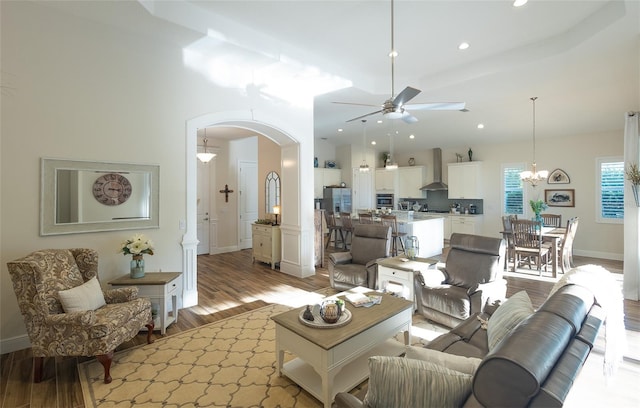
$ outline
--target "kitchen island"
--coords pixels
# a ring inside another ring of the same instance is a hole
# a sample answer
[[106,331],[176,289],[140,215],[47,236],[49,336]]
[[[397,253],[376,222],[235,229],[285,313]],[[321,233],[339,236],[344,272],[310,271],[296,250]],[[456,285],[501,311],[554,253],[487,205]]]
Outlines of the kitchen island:
[[414,236],[418,237],[419,247],[418,257],[425,258],[435,257],[442,254],[444,243],[444,217],[439,215],[408,211],[394,211],[392,212],[397,218],[398,228],[399,232],[405,232],[407,236]]

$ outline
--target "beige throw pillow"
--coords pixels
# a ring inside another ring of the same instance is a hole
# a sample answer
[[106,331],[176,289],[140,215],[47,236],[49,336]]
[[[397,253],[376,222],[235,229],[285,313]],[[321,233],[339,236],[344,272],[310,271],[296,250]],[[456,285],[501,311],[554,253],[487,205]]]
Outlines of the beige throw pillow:
[[471,375],[452,370],[429,362],[399,357],[374,356],[369,359],[370,374],[368,391],[364,401],[367,407],[378,408],[454,407],[461,407],[471,393],[472,379]]
[[491,352],[497,344],[511,332],[520,322],[524,320],[532,314],[534,310],[529,297],[526,291],[520,291],[509,298],[496,310],[490,318],[487,325],[488,348]]
[[405,357],[409,359],[413,359],[425,361],[439,365],[449,369],[473,375],[482,360],[478,358],[460,356],[440,351],[422,347],[408,346]]
[[105,299],[102,290],[98,281],[94,276],[93,278],[81,285],[71,289],[60,291],[58,293],[59,298],[65,312],[69,313],[81,311],[94,310],[106,305]]

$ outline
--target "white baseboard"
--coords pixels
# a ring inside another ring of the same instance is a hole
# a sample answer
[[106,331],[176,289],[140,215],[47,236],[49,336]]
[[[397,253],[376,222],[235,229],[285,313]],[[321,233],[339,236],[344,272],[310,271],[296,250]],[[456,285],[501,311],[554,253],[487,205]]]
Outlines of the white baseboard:
[[32,347],[28,337],[25,333],[25,335],[13,337],[8,339],[4,339],[0,340],[0,354],[4,354]]
[[591,251],[577,250],[573,250],[575,255],[594,258],[609,259],[609,260],[624,261],[624,254],[613,253],[596,251]]

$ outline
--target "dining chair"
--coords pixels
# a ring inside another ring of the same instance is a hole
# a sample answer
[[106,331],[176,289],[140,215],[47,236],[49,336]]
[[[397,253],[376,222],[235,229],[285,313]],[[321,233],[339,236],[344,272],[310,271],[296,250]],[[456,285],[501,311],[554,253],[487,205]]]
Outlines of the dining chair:
[[506,243],[506,254],[504,264],[504,270],[507,270],[509,262],[513,262],[515,271],[515,248],[512,231],[512,221],[517,219],[517,215],[513,214],[512,215],[502,216],[502,220],[503,228],[502,232],[503,238]]
[[362,224],[372,224],[373,222],[373,217],[371,213],[367,212],[368,213],[360,213],[358,214],[359,222]]
[[333,211],[325,211],[325,219],[328,231],[327,242],[326,240],[325,249],[328,248],[333,236],[334,247],[338,249],[338,234],[344,247],[344,239],[341,226],[337,222]]
[[549,213],[545,214],[541,214],[541,216],[543,220],[543,226],[548,227],[555,227],[557,228],[562,226],[561,215],[559,214],[552,214]]
[[579,221],[579,217],[571,217],[567,222],[567,227],[564,238],[561,244],[559,251],[559,255],[561,270],[563,274],[566,274],[570,269],[574,267],[573,257],[572,255],[573,243],[578,225]]
[[402,252],[406,253],[404,242],[404,237],[408,234],[405,232],[400,232],[398,228],[397,217],[394,215],[381,215],[381,221],[383,225],[391,226],[392,236],[392,256],[397,256],[399,251],[398,246],[398,241]]
[[542,266],[543,264],[546,272],[551,248],[543,244],[542,231],[538,222],[530,220],[523,220],[519,219],[511,221],[513,241],[514,240],[515,261],[514,270],[526,259],[529,269],[531,269],[531,265],[534,259],[540,276],[542,273]]
[[344,248],[348,250],[348,238],[352,239],[354,227],[353,226],[351,215],[349,212],[340,212],[340,219],[341,229],[343,234],[343,238]]

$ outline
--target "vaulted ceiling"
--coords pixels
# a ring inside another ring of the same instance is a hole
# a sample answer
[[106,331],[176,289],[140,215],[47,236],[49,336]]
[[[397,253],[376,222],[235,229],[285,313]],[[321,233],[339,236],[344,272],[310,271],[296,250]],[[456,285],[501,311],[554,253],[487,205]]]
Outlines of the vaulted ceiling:
[[[383,115],[367,117],[367,140],[377,139],[380,149],[389,143],[388,133],[394,134],[394,148],[397,153],[428,148],[531,140],[533,120],[530,97],[536,96],[536,138],[616,131],[622,131],[624,112],[640,109],[640,3],[636,1],[529,1],[524,7],[514,8],[511,1],[412,1],[396,0],[394,42],[399,55],[395,63],[395,92],[411,86],[423,91],[410,102],[464,101],[469,112],[449,111],[410,111],[420,122],[407,124],[400,120],[377,122]],[[370,107],[332,104],[337,101],[379,105],[391,95],[390,33],[390,1],[370,0],[365,1],[306,1],[202,2],[196,3],[210,11],[242,23],[287,45],[286,51],[308,64],[352,81],[352,87],[316,97],[314,106],[315,136],[333,144],[362,143],[363,123],[345,121],[378,109]],[[471,45],[466,51],[457,50],[463,40]],[[484,129],[476,128],[482,122]]]
[[[370,116],[366,124],[367,141],[378,140],[378,150],[387,150],[392,133],[396,153],[440,147],[470,146],[531,140],[533,120],[530,97],[536,96],[536,138],[547,138],[594,133],[622,132],[624,112],[640,109],[640,1],[636,0],[531,0],[523,7],[515,8],[510,0],[413,0],[395,0],[395,47],[399,55],[395,61],[395,93],[409,86],[422,90],[410,103],[464,101],[468,111],[410,111],[419,121],[411,125],[399,120],[387,120],[380,115]],[[391,96],[391,0],[206,1],[188,0],[174,1],[140,0],[136,11],[123,16],[112,10],[109,2],[44,2],[55,7],[63,7],[144,32],[150,26],[171,23],[161,34],[169,40],[185,45],[185,59],[218,85],[236,89],[259,104],[264,98],[276,103],[288,103],[287,98],[268,93],[273,78],[287,91],[300,90],[315,82],[307,78],[341,79],[344,88],[316,96],[313,102],[315,136],[335,145],[362,143],[363,123],[346,121],[380,108],[369,106],[332,104],[334,101],[379,105]],[[457,49],[463,40],[471,45],[466,51]]]

